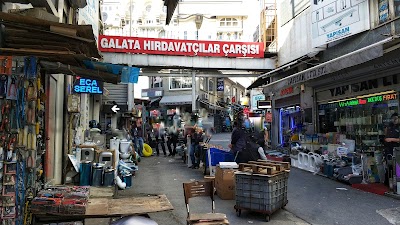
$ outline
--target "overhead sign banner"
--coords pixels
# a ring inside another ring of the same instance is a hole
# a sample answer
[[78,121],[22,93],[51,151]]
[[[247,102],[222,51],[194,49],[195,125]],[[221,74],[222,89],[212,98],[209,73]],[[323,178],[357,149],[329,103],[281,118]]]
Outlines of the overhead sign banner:
[[103,94],[103,82],[95,80],[79,77],[78,76],[73,85],[73,93],[82,94]]
[[367,0],[311,0],[312,34],[312,47],[318,47],[350,36],[370,29],[369,12],[369,5]]
[[169,55],[196,56],[221,57],[241,57],[260,58],[264,58],[264,44],[260,42],[233,42],[211,41],[186,40],[151,38],[129,37],[100,35],[98,45],[101,52],[132,53],[142,54]]

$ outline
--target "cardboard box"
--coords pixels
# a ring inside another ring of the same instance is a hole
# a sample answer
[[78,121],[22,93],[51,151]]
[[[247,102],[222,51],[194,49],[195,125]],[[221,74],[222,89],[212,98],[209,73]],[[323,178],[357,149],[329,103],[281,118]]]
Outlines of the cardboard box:
[[238,171],[236,170],[238,169],[221,169],[218,165],[216,168],[215,181],[215,185],[217,192],[217,194],[221,199],[226,200],[234,200],[235,198],[235,185],[234,172]]

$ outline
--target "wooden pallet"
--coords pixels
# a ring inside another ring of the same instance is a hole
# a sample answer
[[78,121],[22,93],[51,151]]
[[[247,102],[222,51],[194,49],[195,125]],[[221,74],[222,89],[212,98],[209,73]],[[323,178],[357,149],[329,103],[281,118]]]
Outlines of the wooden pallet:
[[260,160],[256,161],[250,161],[247,163],[240,163],[239,166],[239,171],[244,172],[249,172],[255,174],[276,175],[283,173],[287,173],[290,172],[290,167],[289,163],[284,162],[284,163],[266,160]]
[[287,170],[291,169],[290,168],[290,163],[288,162],[281,162],[269,160],[262,160],[260,159],[256,161],[260,162],[264,162],[273,164],[277,165],[281,165],[282,166]]

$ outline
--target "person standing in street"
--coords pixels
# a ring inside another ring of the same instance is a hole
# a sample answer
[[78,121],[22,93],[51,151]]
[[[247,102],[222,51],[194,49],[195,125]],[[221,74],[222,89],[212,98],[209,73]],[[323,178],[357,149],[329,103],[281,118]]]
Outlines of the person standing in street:
[[131,133],[132,137],[134,137],[135,147],[137,150],[137,151],[142,158],[143,154],[143,149],[144,141],[143,136],[142,123],[141,119],[137,119],[132,128]]
[[389,125],[386,129],[385,137],[384,142],[385,140],[385,150],[384,154],[387,166],[385,183],[389,185],[389,179],[391,179],[390,175],[391,175],[394,168],[392,163],[390,161],[392,160],[394,147],[395,148],[400,146],[400,132],[399,117],[397,113],[393,113],[391,117],[391,121]]
[[168,133],[168,139],[167,144],[169,152],[169,155],[167,156],[171,156],[174,157],[176,153],[176,149],[178,141],[178,137],[179,133],[178,129],[174,126],[171,126]]
[[157,147],[160,145],[163,152],[164,156],[167,156],[166,152],[165,143],[165,129],[163,123],[160,123],[156,131],[156,137],[157,141],[156,148],[157,156],[159,156],[160,149]]

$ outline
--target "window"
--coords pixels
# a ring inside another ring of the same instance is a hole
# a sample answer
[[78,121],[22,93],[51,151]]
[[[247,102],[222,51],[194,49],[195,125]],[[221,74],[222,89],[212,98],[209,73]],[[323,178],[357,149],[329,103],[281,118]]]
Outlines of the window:
[[226,98],[227,97],[232,97],[230,96],[231,94],[231,86],[228,84],[226,84],[224,90]]
[[111,11],[112,10],[112,6],[109,6],[109,10]]
[[160,19],[158,17],[156,20],[157,25],[160,25]]
[[208,39],[211,40],[212,38],[212,36],[210,35],[208,35]]
[[378,2],[378,6],[379,24],[385,23],[386,22],[390,19],[389,14],[389,0],[379,0]]
[[138,19],[137,22],[139,25],[142,25],[142,19]]
[[154,22],[151,20],[147,20],[146,23],[148,24],[152,24]]
[[223,36],[222,32],[218,32],[217,36],[218,34],[218,40],[222,40]]
[[159,35],[159,38],[165,38],[165,31],[163,30],[159,33],[158,37]]
[[204,85],[205,79],[202,77],[200,77],[199,80],[199,86],[200,90],[204,90]]
[[187,40],[187,31],[184,31],[184,40]]
[[165,6],[163,6],[163,10],[162,8],[163,13],[167,13],[167,7]]
[[170,85],[169,83],[169,88],[170,90],[183,89],[191,89],[192,87],[192,78],[190,77],[172,77],[169,79]]
[[227,36],[227,40],[231,40],[231,33],[228,33]]
[[159,88],[163,86],[163,82],[161,81],[163,81],[162,77],[152,77],[152,88]]
[[230,26],[238,26],[238,22],[237,19],[233,18],[224,18],[220,20],[220,25],[221,27]]
[[211,79],[209,79],[208,84],[208,91],[213,92],[214,90],[214,81]]
[[145,12],[150,12],[151,10],[151,5],[147,5],[145,9],[147,11]]
[[394,6],[395,12],[395,16],[398,17],[400,16],[400,0],[394,0]]
[[233,39],[236,40],[238,39],[238,32],[234,32]]

